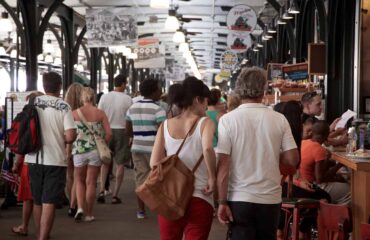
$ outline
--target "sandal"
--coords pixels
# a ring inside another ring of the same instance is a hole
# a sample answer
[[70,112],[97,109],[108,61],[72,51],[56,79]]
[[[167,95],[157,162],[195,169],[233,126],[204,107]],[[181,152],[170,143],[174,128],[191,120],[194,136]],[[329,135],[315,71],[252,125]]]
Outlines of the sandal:
[[97,200],[98,203],[105,203],[105,198],[104,191],[103,191],[99,193]]
[[26,232],[22,226],[18,226],[16,227],[12,227],[12,229],[11,229],[13,233],[19,236],[26,236],[28,235],[27,230]]
[[113,197],[112,198],[112,204],[121,204],[122,203],[121,199],[115,196]]

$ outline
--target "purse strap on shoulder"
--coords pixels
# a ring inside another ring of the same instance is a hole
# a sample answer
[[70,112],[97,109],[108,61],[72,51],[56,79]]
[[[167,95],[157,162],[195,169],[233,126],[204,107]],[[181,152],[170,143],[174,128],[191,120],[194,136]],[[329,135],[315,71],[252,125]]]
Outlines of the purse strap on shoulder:
[[86,126],[86,127],[93,136],[95,137],[95,135],[91,128],[88,126],[87,121],[82,112],[78,107],[77,112],[77,113],[80,119],[84,126]]
[[197,124],[199,120],[199,118],[197,118],[194,122],[192,126],[188,132],[187,133],[181,144],[178,149],[176,153],[177,156],[180,152],[183,146],[184,145],[187,138],[193,130]]

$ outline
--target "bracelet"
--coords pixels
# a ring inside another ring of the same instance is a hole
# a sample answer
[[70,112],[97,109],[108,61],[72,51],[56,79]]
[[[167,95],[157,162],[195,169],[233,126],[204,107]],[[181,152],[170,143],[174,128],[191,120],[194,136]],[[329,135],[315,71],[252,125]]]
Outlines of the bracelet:
[[219,205],[227,205],[228,204],[228,200],[226,199],[222,199],[217,201]]

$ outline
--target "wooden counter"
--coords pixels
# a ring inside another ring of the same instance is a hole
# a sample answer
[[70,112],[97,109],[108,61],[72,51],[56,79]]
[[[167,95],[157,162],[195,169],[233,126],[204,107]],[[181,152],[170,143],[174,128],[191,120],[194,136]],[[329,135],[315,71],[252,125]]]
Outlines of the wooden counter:
[[345,152],[332,152],[332,159],[335,160],[352,169],[351,174],[351,182],[352,204],[353,228],[353,240],[360,240],[360,223],[367,223],[370,216],[370,159],[358,159],[347,157]]

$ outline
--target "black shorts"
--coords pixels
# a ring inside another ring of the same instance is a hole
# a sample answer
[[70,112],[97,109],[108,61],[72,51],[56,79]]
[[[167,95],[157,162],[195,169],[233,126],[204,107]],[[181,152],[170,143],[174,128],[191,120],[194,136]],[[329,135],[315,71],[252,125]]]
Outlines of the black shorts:
[[28,164],[29,168],[29,172],[31,188],[33,200],[35,205],[41,205],[44,203],[51,204],[55,204],[59,202],[63,194],[65,186],[66,180],[66,167],[53,166],[49,166],[37,164]]

